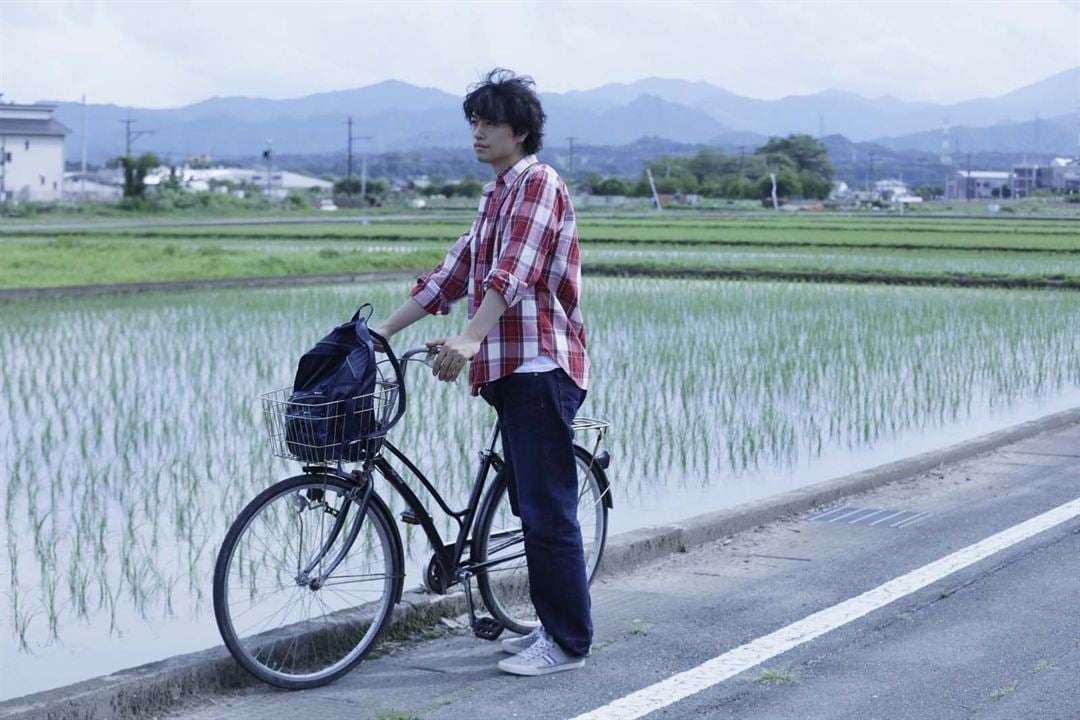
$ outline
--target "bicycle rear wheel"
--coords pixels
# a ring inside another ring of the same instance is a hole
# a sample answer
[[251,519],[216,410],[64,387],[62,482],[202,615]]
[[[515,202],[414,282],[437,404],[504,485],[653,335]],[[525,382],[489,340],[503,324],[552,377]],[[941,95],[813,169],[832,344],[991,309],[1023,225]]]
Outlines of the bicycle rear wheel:
[[[377,642],[403,586],[400,538],[383,502],[373,492],[362,518],[358,511],[364,488],[331,475],[303,475],[284,480],[268,488],[244,508],[226,535],[217,560],[214,577],[214,610],[222,638],[235,659],[248,671],[269,684],[288,689],[304,689],[327,684],[355,667]],[[344,550],[344,555],[332,573],[329,569]]]
[[[494,564],[476,573],[478,588],[489,611],[511,631],[526,635],[540,623],[530,600],[528,575],[520,519],[512,513],[504,477],[500,472],[487,493],[477,522],[472,549],[472,563],[490,562]],[[591,582],[598,568],[606,542],[609,500],[606,496],[608,485],[602,469],[593,459],[589,452],[580,447],[575,447],[579,491],[577,516],[581,528],[587,579]]]

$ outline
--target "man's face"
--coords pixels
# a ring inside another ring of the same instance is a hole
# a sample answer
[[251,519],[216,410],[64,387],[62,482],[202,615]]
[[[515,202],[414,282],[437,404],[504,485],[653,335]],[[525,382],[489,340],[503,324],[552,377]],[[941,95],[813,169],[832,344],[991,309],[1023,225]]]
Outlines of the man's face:
[[477,160],[492,165],[493,169],[498,172],[512,164],[523,155],[521,145],[528,133],[515,136],[512,127],[509,123],[495,123],[474,115],[470,120],[470,124],[474,150]]

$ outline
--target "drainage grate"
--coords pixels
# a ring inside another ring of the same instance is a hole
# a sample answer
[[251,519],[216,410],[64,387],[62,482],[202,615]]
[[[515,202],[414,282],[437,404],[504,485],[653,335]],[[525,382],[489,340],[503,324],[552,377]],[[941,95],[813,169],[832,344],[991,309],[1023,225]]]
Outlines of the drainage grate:
[[877,508],[860,508],[849,506],[845,506],[826,511],[808,518],[808,522],[815,522],[837,524],[874,526],[897,528],[907,526],[926,518],[931,513],[912,510],[897,510]]

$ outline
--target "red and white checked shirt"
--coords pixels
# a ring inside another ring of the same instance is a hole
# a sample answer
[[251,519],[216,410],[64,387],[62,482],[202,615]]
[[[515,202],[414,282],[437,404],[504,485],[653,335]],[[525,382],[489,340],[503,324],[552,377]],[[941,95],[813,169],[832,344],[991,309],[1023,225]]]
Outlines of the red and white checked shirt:
[[441,264],[419,278],[410,295],[431,314],[446,314],[454,302],[468,295],[468,315],[471,320],[489,288],[499,292],[509,306],[471,360],[469,374],[472,395],[478,394],[481,385],[510,374],[526,362],[544,355],[557,363],[580,388],[587,389],[591,372],[586,346],[586,333],[579,307],[581,276],[579,249],[574,212],[567,188],[554,170],[530,155],[500,173],[494,181],[485,185],[477,217],[469,231],[459,237]]

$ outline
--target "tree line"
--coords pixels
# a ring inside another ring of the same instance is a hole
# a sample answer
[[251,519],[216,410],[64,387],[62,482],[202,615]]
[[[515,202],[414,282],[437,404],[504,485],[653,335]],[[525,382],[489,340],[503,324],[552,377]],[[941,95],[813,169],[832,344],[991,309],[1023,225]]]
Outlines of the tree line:
[[[778,195],[785,197],[801,196],[806,198],[825,199],[831,191],[835,170],[828,158],[825,145],[810,135],[791,135],[785,138],[772,138],[752,154],[727,155],[718,149],[705,148],[690,156],[661,156],[646,163],[653,176],[657,192],[661,194],[696,194],[711,198],[758,199],[770,196],[772,189],[771,174],[775,174]],[[577,185],[595,195],[617,195],[647,197],[653,193],[644,170],[637,180],[614,176],[588,175]]]

